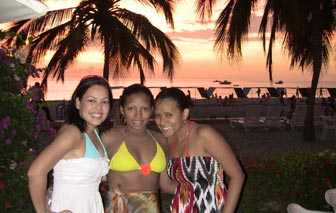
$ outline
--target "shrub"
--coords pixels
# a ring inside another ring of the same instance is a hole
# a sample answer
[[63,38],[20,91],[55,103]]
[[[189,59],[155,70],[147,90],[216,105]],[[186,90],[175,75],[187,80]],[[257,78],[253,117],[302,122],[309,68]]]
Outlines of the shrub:
[[252,161],[246,160],[243,167],[246,169],[247,178],[238,212],[286,212],[287,205],[293,202],[298,203],[308,209],[323,210],[327,210],[331,211],[333,209],[324,201],[324,194],[327,189],[335,188],[336,178],[336,153],[332,152],[313,153],[307,152],[290,152],[282,156],[277,157],[273,159],[261,158]]
[[[38,76],[39,70],[25,61],[25,53],[14,48],[10,49],[3,46],[0,49],[0,141],[0,212],[34,212],[31,202],[28,187],[27,173],[30,162],[35,158],[35,150],[44,145],[39,143],[43,140],[42,135],[46,136],[50,138],[49,134],[41,134],[41,128],[39,125],[39,120],[30,102],[30,98],[27,92],[27,81],[29,77],[34,77]],[[50,131],[54,134],[54,129]],[[5,34],[0,33],[1,37]]]

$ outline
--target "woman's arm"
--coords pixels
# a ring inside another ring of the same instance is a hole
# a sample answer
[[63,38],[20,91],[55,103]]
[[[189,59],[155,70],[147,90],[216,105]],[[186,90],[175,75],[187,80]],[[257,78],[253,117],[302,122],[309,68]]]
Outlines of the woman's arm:
[[[160,188],[163,192],[172,194],[175,193],[176,188],[177,186],[176,182],[172,180],[168,177],[167,170],[165,169],[160,175],[160,180],[159,182]],[[158,141],[164,151],[166,158],[167,163],[170,157],[169,156],[170,145],[169,147],[168,140],[159,132],[155,131],[151,131],[157,141]]]
[[167,174],[167,170],[164,170],[160,175],[160,188],[163,192],[167,193],[174,194],[176,189],[177,185],[174,181],[169,178]]
[[229,181],[227,198],[225,206],[223,212],[229,212],[231,213],[235,211],[240,195],[242,187],[244,183],[245,175],[240,165],[240,164],[231,148],[227,142],[216,130],[209,126],[202,126],[200,132],[200,136],[203,143],[205,151],[215,158],[219,163],[224,170],[224,171],[229,177]]
[[43,150],[35,160],[30,167],[28,173],[29,185],[29,189],[32,201],[34,206],[37,213],[46,212],[46,202],[47,176],[56,163],[61,159],[75,147],[76,141],[80,140],[80,132],[76,127],[67,125],[66,127],[62,127],[59,132],[57,136],[52,143]]

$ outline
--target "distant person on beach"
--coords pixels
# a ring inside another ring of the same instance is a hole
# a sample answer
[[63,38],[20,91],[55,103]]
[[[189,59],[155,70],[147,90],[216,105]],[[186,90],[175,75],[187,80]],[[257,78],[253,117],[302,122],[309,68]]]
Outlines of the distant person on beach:
[[288,119],[291,119],[292,118],[296,108],[296,100],[297,102],[296,97],[295,95],[292,95],[290,99],[290,106],[287,116]]
[[45,112],[46,116],[49,121],[53,121],[53,119],[51,117],[49,108],[45,102],[44,92],[41,87],[39,82],[35,82],[34,86],[32,86],[29,90],[30,96],[31,94],[31,99],[34,105],[35,111],[36,109],[36,114],[40,113],[39,112],[39,108],[41,107]]
[[299,88],[297,88],[296,91],[296,96],[298,99],[300,95],[299,91]]
[[227,106],[230,105],[229,101],[227,96],[224,97],[223,106]]
[[[102,199],[99,191],[99,187],[102,177],[108,173],[108,158],[107,153],[99,136],[99,134],[111,126],[110,122],[112,118],[111,111],[113,100],[109,84],[105,79],[99,76],[88,76],[81,79],[71,98],[68,108],[67,115],[64,123],[53,142],[43,150],[29,168],[28,174],[30,195],[36,212],[46,212],[47,209],[52,212],[95,213],[103,213],[104,211]],[[53,188],[51,198],[46,204],[47,185],[48,173],[53,169]]]
[[258,97],[259,98],[260,98],[261,90],[259,87],[256,92]]
[[[105,213],[120,212],[149,212],[156,213],[160,212],[159,184],[160,180],[160,174],[166,169],[167,161],[166,155],[167,149],[166,141],[162,134],[156,131],[150,130],[146,127],[152,115],[154,99],[151,91],[146,87],[140,84],[134,84],[125,88],[120,98],[120,111],[124,125],[109,130],[102,135],[102,139],[106,147],[110,161],[110,170],[107,177],[107,183],[109,190],[106,199]],[[173,184],[169,192],[172,194],[177,185]],[[163,184],[164,187],[168,187],[168,184]],[[167,175],[165,171],[163,174]]]
[[217,100],[217,105],[220,106],[224,106],[224,101],[221,95],[220,94]]
[[286,91],[282,90],[279,97],[279,101],[280,105],[285,106],[286,105],[284,95],[285,97],[285,92]]
[[287,93],[287,89],[285,88],[284,87],[282,91],[283,93],[283,94],[286,98],[287,99],[288,98]]
[[190,106],[193,106],[193,102],[191,97],[191,93],[189,89],[187,92],[189,93],[187,94],[188,100],[190,104]]
[[[156,97],[155,102],[155,111],[154,116],[156,124],[162,133],[168,140],[170,148],[169,159],[167,169],[169,181],[178,183],[170,208],[170,212],[235,212],[244,181],[244,174],[240,165],[235,155],[227,142],[215,129],[208,125],[198,124],[192,121],[188,120],[190,109],[187,98],[182,91],[177,88],[167,88],[159,93]],[[224,173],[228,175],[230,181],[227,189],[224,182]]]
[[323,97],[322,97],[320,105],[323,106],[327,106],[327,102],[325,98]]

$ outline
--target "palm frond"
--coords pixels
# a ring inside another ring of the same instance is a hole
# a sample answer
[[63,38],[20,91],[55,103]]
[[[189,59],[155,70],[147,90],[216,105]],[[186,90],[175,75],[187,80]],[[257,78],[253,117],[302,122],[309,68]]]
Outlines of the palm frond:
[[163,13],[165,17],[167,23],[174,29],[174,22],[173,18],[174,6],[176,4],[176,0],[137,0],[140,2],[146,5],[151,5],[155,8],[158,13]]
[[241,57],[241,41],[247,39],[247,34],[249,29],[250,23],[251,10],[254,8],[255,3],[257,0],[244,1],[240,1],[230,0],[226,7],[221,13],[216,23],[215,31],[216,37],[214,48],[218,53],[222,54],[227,44],[227,49],[226,53],[229,59],[237,58],[239,60]]
[[199,16],[200,20],[202,21],[204,20],[206,16],[210,19],[212,15],[212,9],[213,5],[215,5],[217,1],[215,0],[198,0],[196,4],[196,12]]
[[45,78],[53,72],[53,77],[57,77],[55,79],[64,81],[64,73],[67,67],[73,63],[80,52],[84,51],[85,47],[89,44],[88,38],[89,30],[84,26],[80,25],[75,28],[72,28],[69,32],[68,36],[64,38],[64,39],[60,41],[56,51],[55,52],[48,65],[49,72],[45,72]]
[[127,10],[120,10],[119,17],[123,22],[131,31],[135,38],[140,40],[140,41],[149,52],[153,54],[159,52],[162,57],[163,61],[163,71],[166,75],[172,79],[175,69],[174,65],[179,61],[180,56],[177,48],[174,44],[168,37],[168,36],[152,24],[145,16],[131,12]]
[[69,30],[70,21],[54,28],[42,33],[37,37],[27,46],[28,52],[28,57],[32,59],[32,63],[37,63],[41,61],[49,50],[54,50],[57,46],[60,41],[66,34]]

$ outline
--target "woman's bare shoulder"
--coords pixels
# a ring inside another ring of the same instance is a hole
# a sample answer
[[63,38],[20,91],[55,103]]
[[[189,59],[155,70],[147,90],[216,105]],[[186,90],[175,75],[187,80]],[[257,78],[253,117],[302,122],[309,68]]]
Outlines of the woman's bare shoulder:
[[82,137],[83,133],[81,132],[80,131],[75,125],[68,124],[64,124],[59,130],[57,134],[57,137],[69,137],[75,139],[80,139]]
[[103,136],[111,137],[115,137],[121,135],[123,135],[124,130],[125,132],[124,127],[113,127],[106,131],[101,134]]
[[199,124],[195,126],[194,133],[197,137],[203,141],[209,141],[218,140],[225,141],[225,140],[221,134],[213,127],[211,125],[205,124]]
[[104,132],[101,134],[101,138],[103,142],[106,147],[111,147],[111,148],[120,143],[124,138],[124,127],[116,127],[109,129],[110,130]]
[[55,138],[52,143],[56,145],[64,148],[67,147],[67,149],[75,149],[80,142],[82,141],[83,137],[84,137],[82,132],[74,125],[70,124],[64,124],[59,130]]
[[217,131],[211,126],[207,124],[199,124],[198,122],[196,126],[195,124],[195,131],[199,134],[204,134],[213,133]]

